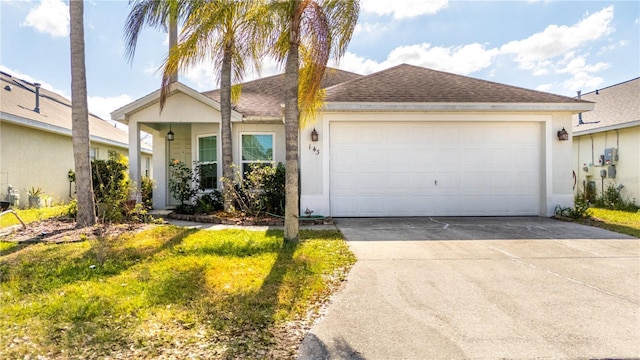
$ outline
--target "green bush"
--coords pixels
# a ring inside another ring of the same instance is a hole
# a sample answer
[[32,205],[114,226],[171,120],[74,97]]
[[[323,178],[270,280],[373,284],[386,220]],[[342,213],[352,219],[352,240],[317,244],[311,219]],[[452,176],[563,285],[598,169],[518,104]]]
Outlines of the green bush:
[[224,209],[224,202],[222,194],[219,190],[215,190],[204,194],[196,200],[195,209],[193,210],[195,214],[210,214]]
[[[258,215],[261,213],[268,213],[278,215],[284,215],[285,187],[285,166],[280,162],[276,167],[271,166],[268,164],[252,164],[250,171],[245,173],[243,178],[239,183],[235,183],[230,179],[224,179],[231,187],[230,195],[235,207],[244,212],[253,215]],[[240,174],[236,174],[236,178],[240,178]]]
[[141,181],[141,191],[142,205],[146,210],[152,209],[153,205],[153,189],[155,186],[155,181],[151,178],[144,176]]
[[187,166],[184,162],[175,159],[171,161],[169,168],[170,172],[169,183],[169,191],[173,197],[180,201],[182,209],[187,205],[191,204],[192,199],[198,194],[199,188],[199,177],[194,172],[191,167]]
[[569,217],[575,219],[581,219],[589,217],[589,212],[590,204],[586,197],[583,194],[579,193],[575,197],[573,207],[567,207],[563,208],[558,205],[555,210],[556,217],[557,216]]
[[621,193],[621,191],[624,187],[621,185],[616,186],[616,183],[611,183],[605,190],[601,197],[600,197],[595,201],[594,206],[601,208],[615,210],[628,211],[635,212],[639,210],[639,206],[635,204],[635,200],[629,200],[624,197]]

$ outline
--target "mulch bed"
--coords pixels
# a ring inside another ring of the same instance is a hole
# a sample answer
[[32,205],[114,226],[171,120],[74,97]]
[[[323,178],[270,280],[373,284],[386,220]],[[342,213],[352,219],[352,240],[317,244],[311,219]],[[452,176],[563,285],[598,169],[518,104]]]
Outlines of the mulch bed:
[[[216,214],[212,215],[194,215],[180,214],[174,212],[167,214],[167,218],[172,219],[190,221],[204,223],[208,223],[228,225],[253,226],[284,226],[284,219],[280,217],[262,215],[257,217],[242,214],[233,216],[229,216],[225,214],[220,215]],[[307,219],[301,216],[299,219],[301,225],[332,225],[334,221],[330,218],[326,218],[312,217]]]
[[53,243],[76,242],[96,239],[102,236],[107,237],[117,236],[123,233],[131,231],[136,231],[144,228],[148,224],[122,224],[105,226],[101,225],[80,229],[76,229],[76,225],[75,220],[68,218],[53,218],[46,220],[30,223],[24,228],[20,225],[0,229],[0,240],[5,241],[23,243]]

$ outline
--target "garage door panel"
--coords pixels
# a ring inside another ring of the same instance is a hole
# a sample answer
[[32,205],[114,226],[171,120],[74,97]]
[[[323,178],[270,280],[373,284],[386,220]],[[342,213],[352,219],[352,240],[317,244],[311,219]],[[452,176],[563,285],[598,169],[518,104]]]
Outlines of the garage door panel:
[[330,128],[330,188],[332,216],[471,215],[537,215],[539,211],[540,187],[541,125],[537,123],[478,123],[474,122],[454,123],[388,123],[331,123]]

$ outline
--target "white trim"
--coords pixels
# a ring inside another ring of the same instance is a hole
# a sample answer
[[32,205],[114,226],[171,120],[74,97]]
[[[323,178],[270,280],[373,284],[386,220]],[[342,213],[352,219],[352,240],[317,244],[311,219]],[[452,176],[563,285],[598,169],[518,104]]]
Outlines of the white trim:
[[[131,114],[158,103],[160,99],[161,90],[159,89],[116,110],[111,113],[111,119],[120,122],[124,124],[128,124],[128,116]],[[219,102],[218,102],[179,82],[177,82],[170,85],[170,90],[167,98],[176,92],[181,92],[190,97],[220,112],[221,110]],[[242,115],[236,111],[232,110],[231,113],[231,121],[242,121]],[[158,122],[170,122],[162,120]]]
[[196,134],[194,138],[195,142],[195,146],[192,146],[192,159],[195,159],[195,162],[199,164],[200,160],[199,155],[200,155],[199,138],[216,137],[216,160],[203,162],[205,164],[216,164],[216,179],[217,179],[215,188],[205,188],[203,192],[208,192],[216,189],[220,189],[221,167],[217,165],[221,163],[220,159],[221,155],[220,151],[221,149],[221,145],[219,141],[219,137],[217,133],[204,133],[200,134]]
[[618,130],[629,128],[637,126],[640,126],[640,120],[636,120],[638,121],[633,121],[621,124],[617,124],[599,127],[581,131],[575,131],[576,127],[574,127],[573,134],[572,132],[573,137],[609,131]]
[[332,102],[324,104],[322,111],[329,112],[360,111],[392,111],[396,112],[409,111],[494,111],[570,111],[574,113],[593,110],[595,103],[417,103],[413,102],[401,103],[391,102],[387,103],[381,102]]
[[[241,176],[244,176],[242,169],[245,162],[242,158],[242,135],[272,135],[272,160],[270,161],[274,167],[277,164],[276,153],[277,146],[276,141],[276,133],[272,131],[243,131],[238,133],[238,158],[237,160],[240,167]],[[256,161],[252,161],[248,163],[256,163]]]
[[[67,128],[53,125],[31,119],[18,116],[0,111],[0,117],[1,121],[6,121],[6,122],[31,128],[55,134],[72,137],[72,130]],[[90,135],[90,141],[101,144],[113,146],[122,148],[124,150],[128,150],[129,144],[118,141],[91,134]],[[152,155],[152,149],[144,148],[141,150],[146,154]]]

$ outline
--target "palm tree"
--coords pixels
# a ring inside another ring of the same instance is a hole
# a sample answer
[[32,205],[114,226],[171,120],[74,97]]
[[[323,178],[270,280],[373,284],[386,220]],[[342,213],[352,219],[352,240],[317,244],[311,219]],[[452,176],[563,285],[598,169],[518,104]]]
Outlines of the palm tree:
[[[260,70],[260,56],[266,36],[265,27],[262,22],[269,19],[266,7],[262,6],[261,1],[209,0],[195,8],[185,22],[179,43],[171,49],[164,66],[161,96],[161,108],[168,94],[172,74],[211,59],[215,68],[220,70],[221,141],[222,147],[222,174],[224,179],[233,179],[233,170],[231,122],[232,102],[240,93],[235,91],[232,98],[232,83],[240,83],[245,73],[247,60],[251,60],[255,69]],[[231,182],[223,181],[224,206],[226,211],[230,211],[232,198],[229,193]]]
[[274,33],[273,55],[281,62],[285,61],[285,93],[286,175],[285,226],[284,235],[285,241],[299,241],[299,235],[299,172],[298,139],[301,115],[304,122],[312,120],[321,103],[323,94],[321,84],[328,60],[332,56],[337,60],[344,55],[357,21],[359,13],[359,0],[273,0],[270,5],[276,17],[276,23],[279,28]]
[[77,218],[76,227],[80,228],[92,226],[96,223],[95,205],[92,182],[90,158],[90,146],[88,114],[84,38],[83,11],[83,0],[73,0],[69,2],[70,20],[70,36],[72,109],[72,137],[77,188]]
[[[169,47],[171,48],[177,44],[177,28],[178,22],[188,16],[194,7],[198,5],[201,1],[195,0],[128,0],[132,8],[127,18],[124,29],[125,41],[125,56],[129,61],[133,61],[139,35],[145,26],[156,28],[168,29],[169,33]],[[177,80],[174,73],[173,81]]]

